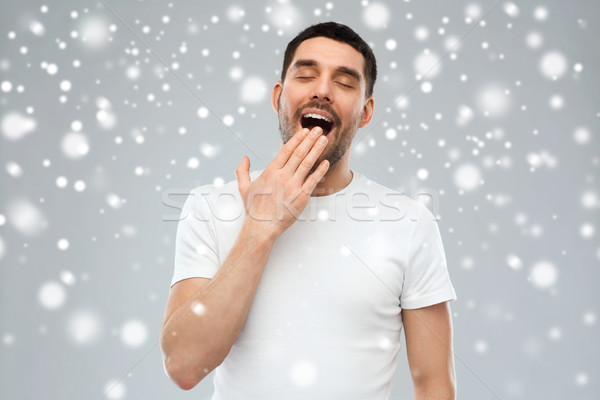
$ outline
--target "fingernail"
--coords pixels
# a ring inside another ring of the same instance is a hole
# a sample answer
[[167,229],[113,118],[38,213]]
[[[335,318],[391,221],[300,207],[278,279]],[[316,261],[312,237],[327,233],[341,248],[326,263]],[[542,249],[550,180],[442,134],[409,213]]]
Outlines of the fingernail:
[[319,127],[315,127],[317,128],[314,128],[312,132],[313,134],[313,135],[317,136],[321,134],[322,133],[322,129]]

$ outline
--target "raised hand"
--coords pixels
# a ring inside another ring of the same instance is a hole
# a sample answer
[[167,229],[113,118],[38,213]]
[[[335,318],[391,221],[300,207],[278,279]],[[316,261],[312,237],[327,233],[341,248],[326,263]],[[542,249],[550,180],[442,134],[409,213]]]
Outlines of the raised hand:
[[326,146],[328,139],[322,135],[321,127],[315,127],[311,130],[304,128],[296,133],[281,149],[277,155],[253,183],[249,177],[250,159],[245,155],[236,170],[239,191],[243,199],[247,220],[252,218],[254,225],[270,238],[275,239],[294,223],[306,206],[312,192],[329,168],[329,162],[325,160],[307,177],[308,173]]

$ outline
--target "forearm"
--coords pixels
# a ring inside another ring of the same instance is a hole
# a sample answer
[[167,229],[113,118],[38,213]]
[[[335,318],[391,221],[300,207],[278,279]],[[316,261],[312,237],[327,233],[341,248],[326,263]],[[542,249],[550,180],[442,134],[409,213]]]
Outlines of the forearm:
[[198,293],[176,311],[172,315],[164,324],[161,335],[161,345],[165,358],[165,368],[174,379],[184,383],[179,385],[192,388],[224,360],[241,331],[270,253],[274,240],[263,236],[251,219],[247,219],[232,249],[211,281]]

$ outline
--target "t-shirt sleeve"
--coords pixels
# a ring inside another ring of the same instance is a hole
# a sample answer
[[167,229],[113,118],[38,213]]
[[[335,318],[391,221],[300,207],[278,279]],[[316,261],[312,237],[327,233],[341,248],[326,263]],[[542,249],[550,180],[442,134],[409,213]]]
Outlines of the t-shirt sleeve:
[[193,277],[213,278],[220,265],[217,247],[216,236],[212,219],[213,215],[208,200],[201,195],[192,190],[184,203],[177,229],[175,246],[174,269],[171,286],[181,280]]
[[452,301],[457,299],[455,291],[449,277],[444,249],[438,225],[431,212],[423,203],[417,202],[417,220],[412,232],[408,250],[406,268],[400,302],[401,309],[412,309],[424,307],[447,301]]

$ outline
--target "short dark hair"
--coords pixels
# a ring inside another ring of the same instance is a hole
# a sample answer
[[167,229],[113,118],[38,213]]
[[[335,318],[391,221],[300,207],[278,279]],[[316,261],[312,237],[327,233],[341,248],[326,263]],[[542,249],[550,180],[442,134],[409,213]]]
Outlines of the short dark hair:
[[294,57],[296,49],[305,40],[316,37],[324,37],[348,44],[358,51],[363,55],[365,61],[364,66],[364,72],[366,79],[366,97],[372,95],[377,75],[377,69],[375,56],[370,46],[353,30],[345,25],[333,22],[326,22],[313,25],[300,32],[293,40],[288,43],[284,56],[283,67],[281,74],[281,80],[284,81],[286,76],[287,70]]

